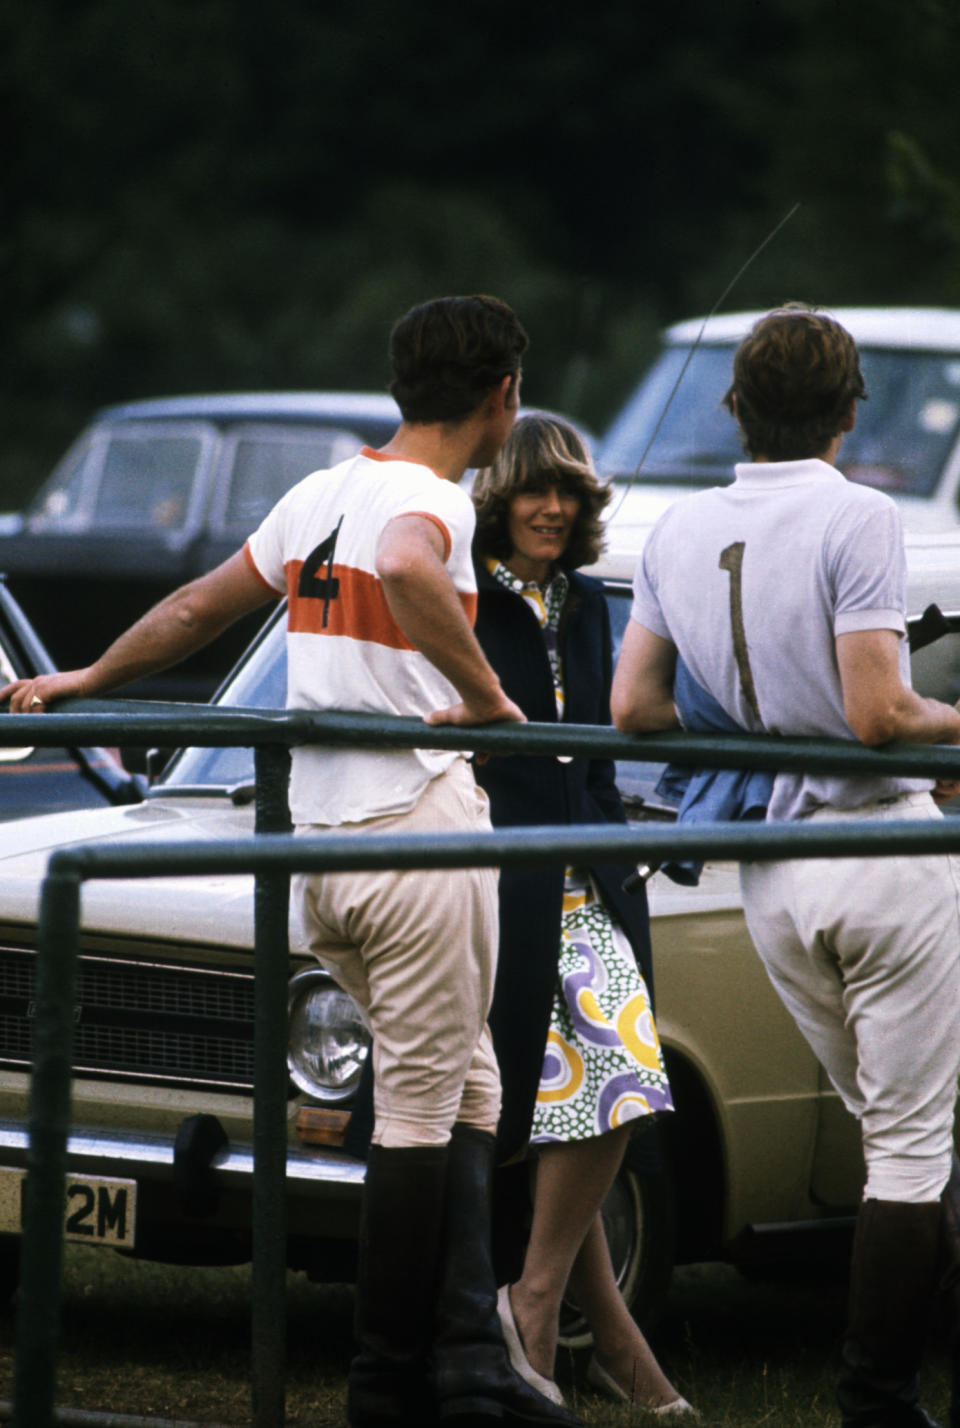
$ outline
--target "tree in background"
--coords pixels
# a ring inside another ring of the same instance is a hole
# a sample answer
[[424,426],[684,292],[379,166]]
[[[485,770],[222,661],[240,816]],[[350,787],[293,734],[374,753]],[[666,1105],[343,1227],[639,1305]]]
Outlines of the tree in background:
[[956,156],[960,151],[960,111],[954,101],[960,21],[954,0],[728,0],[690,0],[673,7],[557,0],[548,11],[503,0],[407,0],[401,8],[384,0],[282,0],[268,12],[246,0],[36,0],[27,7],[0,0],[0,94],[14,141],[7,152],[0,245],[6,340],[0,402],[1,507],[16,506],[96,404],[130,397],[204,388],[383,388],[384,334],[397,312],[431,294],[466,289],[503,293],[533,334],[525,395],[602,428],[647,362],[661,323],[709,310],[746,257],[795,202],[801,210],[743,277],[726,306],[764,306],[795,296],[832,304],[960,301]]

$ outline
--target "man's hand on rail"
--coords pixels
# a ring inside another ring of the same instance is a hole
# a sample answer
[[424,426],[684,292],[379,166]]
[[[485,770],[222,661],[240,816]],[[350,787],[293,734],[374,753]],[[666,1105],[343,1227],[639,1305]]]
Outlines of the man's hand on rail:
[[432,712],[424,716],[424,723],[433,726],[444,725],[473,726],[503,721],[528,722],[523,712],[498,686],[484,698],[466,699],[450,707]]
[[[468,727],[503,721],[528,722],[523,711],[498,688],[496,694],[484,700],[463,701],[453,706],[432,712],[424,716],[424,722],[430,726],[449,725]],[[481,764],[486,762],[490,755],[477,752],[474,756],[474,763]]]
[[9,698],[10,702],[9,713],[44,713],[49,704],[68,697],[79,697],[86,693],[87,668],[17,680],[0,689],[0,701]]

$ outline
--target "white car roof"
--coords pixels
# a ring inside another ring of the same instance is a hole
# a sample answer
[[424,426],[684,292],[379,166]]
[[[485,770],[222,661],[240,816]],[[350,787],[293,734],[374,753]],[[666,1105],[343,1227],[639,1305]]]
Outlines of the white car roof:
[[[960,351],[960,309],[936,308],[914,308],[824,307],[824,311],[843,325],[859,344],[887,347]],[[756,321],[767,314],[764,310],[718,314],[709,318],[700,340],[702,344],[718,344],[739,341]],[[665,329],[664,340],[670,344],[687,344],[696,340],[705,323],[702,317],[676,323]]]

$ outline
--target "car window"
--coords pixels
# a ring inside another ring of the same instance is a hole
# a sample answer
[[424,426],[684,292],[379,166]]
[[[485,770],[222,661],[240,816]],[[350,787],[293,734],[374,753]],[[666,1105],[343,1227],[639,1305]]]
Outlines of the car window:
[[[702,487],[731,481],[735,462],[744,459],[735,424],[721,402],[731,380],[734,345],[701,345],[684,371],[688,347],[671,347],[663,353],[602,440],[597,463],[607,473],[632,476],[643,461],[637,483],[672,482]],[[927,497],[934,493],[945,462],[960,431],[960,356],[919,351],[860,348],[860,358],[869,400],[859,404],[855,429],[845,437],[837,465],[849,478],[899,494]]]
[[733,422],[720,403],[730,383],[733,348],[701,346],[695,351],[684,372],[690,348],[667,347],[601,440],[596,464],[607,473],[632,475],[643,460],[639,481],[669,480],[694,485],[711,485],[731,478],[731,465],[742,456]]
[[70,451],[38,494],[27,514],[28,527],[33,531],[99,529],[119,526],[173,530],[184,526],[204,448],[204,438],[198,433],[138,431],[132,426],[117,430],[96,430],[90,439]]
[[[286,676],[285,609],[284,605],[213,702],[228,707],[283,709],[286,704]],[[235,748],[189,748],[182,751],[166,769],[155,787],[157,791],[166,793],[188,789],[229,789],[254,784],[254,758],[252,748]]]
[[362,444],[361,438],[352,432],[330,428],[312,431],[275,433],[261,432],[237,437],[232,447],[232,460],[225,506],[217,521],[224,526],[247,534],[256,528],[270,510],[293,485],[315,470],[326,469],[356,454]]
[[941,472],[960,428],[960,355],[862,350],[861,363],[869,400],[859,404],[855,429],[844,438],[837,465],[849,478],[897,494],[925,497],[934,495]]
[[152,528],[175,529],[184,525],[202,448],[198,437],[125,434],[112,436],[107,447],[93,511],[93,521],[96,526],[148,524]]
[[82,515],[84,480],[92,450],[90,442],[81,442],[70,449],[49,480],[42,488],[27,511],[27,523],[32,528],[42,529],[49,524],[64,528],[74,525]]

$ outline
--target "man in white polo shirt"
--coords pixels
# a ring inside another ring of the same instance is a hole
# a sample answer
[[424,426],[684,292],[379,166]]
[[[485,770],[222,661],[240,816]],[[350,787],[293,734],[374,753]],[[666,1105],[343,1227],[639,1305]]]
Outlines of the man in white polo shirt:
[[[267,599],[288,598],[288,705],[300,708],[369,710],[466,725],[525,717],[502,690],[473,633],[476,588],[471,558],[474,506],[457,484],[467,468],[491,464],[515,420],[526,335],[509,306],[493,297],[441,298],[413,308],[392,330],[389,352],[402,424],[387,444],[308,477],[284,496],[241,550],[214,571],[171,595],[127,632],[89,669],[17,682],[3,691],[16,711],[43,709],[52,699],[98,694],[182,659]],[[376,1113],[361,1214],[356,1319],[358,1350],[349,1370],[348,1417],[353,1428],[419,1428],[440,1416],[467,1427],[490,1422],[574,1428],[580,1421],[527,1384],[510,1367],[499,1324],[489,1242],[489,1185],[500,1104],[499,1076],[486,1019],[492,994],[498,939],[495,869],[400,872],[295,876],[309,946],[363,1009],[372,1033]],[[467,756],[453,751],[295,748],[289,802],[298,833],[334,828],[343,833],[490,830],[486,795],[477,788]]]
[[[855,344],[843,328],[826,316],[793,304],[761,319],[739,347],[726,403],[740,426],[750,461],[737,466],[735,482],[679,500],[653,528],[636,572],[632,612],[613,686],[612,711],[616,726],[632,733],[672,728],[684,721],[674,699],[681,687],[716,702],[726,718],[748,732],[850,738],[875,746],[894,739],[925,743],[960,743],[960,713],[911,690],[905,616],[905,562],[899,517],[893,502],[878,491],[848,483],[833,464],[864,391]],[[861,1127],[867,1177],[855,1238],[850,1303],[838,1397],[847,1428],[882,1428],[930,1423],[917,1401],[916,1375],[938,1276],[941,1197],[947,1195],[960,1055],[960,863],[951,856],[845,859],[744,863],[741,876],[747,925],[771,980]],[[774,779],[767,817],[772,819],[939,818],[930,779],[781,773]]]

